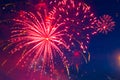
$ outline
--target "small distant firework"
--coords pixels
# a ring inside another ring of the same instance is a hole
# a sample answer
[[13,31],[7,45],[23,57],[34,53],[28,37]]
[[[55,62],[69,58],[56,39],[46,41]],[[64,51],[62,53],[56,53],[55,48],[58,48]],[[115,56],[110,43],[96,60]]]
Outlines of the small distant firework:
[[115,23],[112,18],[111,16],[107,15],[103,15],[103,17],[102,15],[96,24],[97,24],[97,32],[102,33],[106,33],[104,34],[108,33],[108,32],[113,30],[115,25]]

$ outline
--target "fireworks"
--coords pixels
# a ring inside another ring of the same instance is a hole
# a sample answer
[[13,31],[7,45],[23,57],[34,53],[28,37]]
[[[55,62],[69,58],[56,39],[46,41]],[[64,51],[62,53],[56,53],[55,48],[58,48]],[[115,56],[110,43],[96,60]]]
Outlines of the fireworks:
[[[39,10],[35,13],[30,12],[20,11],[19,16],[19,18],[16,18],[12,20],[15,22],[13,29],[12,27],[11,37],[9,41],[13,44],[10,45],[14,45],[14,43],[16,47],[10,51],[11,54],[15,54],[17,52],[21,50],[23,50],[23,48],[25,48],[27,49],[24,53],[21,57],[17,64],[16,65],[22,64],[22,67],[26,67],[24,66],[29,63],[29,58],[33,57],[32,58],[32,60],[30,62],[31,66],[35,66],[39,64],[41,66],[41,70],[42,74],[44,72],[48,65],[50,67],[50,71],[54,70],[54,65],[55,67],[54,61],[55,63],[54,58],[56,56],[60,56],[64,65],[67,66],[68,66],[66,58],[64,55],[63,50],[60,48],[64,48],[67,49],[67,47],[66,43],[62,37],[66,36],[65,35],[65,30],[63,29],[64,30],[58,29],[65,23],[60,21],[61,16],[58,16],[57,20],[55,17],[56,11],[55,7],[53,10],[54,11],[47,12],[46,8],[43,6],[47,6],[45,5],[40,4],[38,5],[42,5]],[[27,45],[27,48],[26,47]]]
[[[74,57],[74,54],[77,50],[78,54],[83,55],[83,57],[85,60],[86,64],[88,60],[86,60],[88,59],[84,57],[87,57],[84,55],[89,52],[87,52],[89,41],[90,41],[90,37],[95,34],[96,34],[95,26],[97,21],[95,16],[93,12],[91,11],[91,7],[86,4],[83,2],[79,2],[71,0],[67,0],[62,3],[64,3],[63,5],[65,6],[58,8],[58,9],[60,13],[59,13],[62,17],[63,19],[64,17],[64,23],[65,21],[67,28],[66,26],[67,33],[66,31],[69,41],[68,39],[67,44],[69,44],[69,48],[71,52],[73,55]],[[76,65],[75,62],[74,64]]]
[[[8,39],[9,44],[5,47],[4,46],[4,50],[6,50],[10,47],[14,47],[10,50],[10,54],[13,55],[17,53],[21,53],[21,55],[19,59],[16,64],[16,66],[26,67],[33,68],[35,72],[37,69],[40,70],[41,74],[43,74],[46,72],[55,72],[53,71],[58,68],[55,67],[62,63],[68,74],[69,76],[69,66],[73,64],[76,66],[77,70],[79,70],[78,67],[80,63],[79,62],[75,60],[76,61],[73,60],[74,59],[78,58],[79,61],[81,57],[82,54],[83,59],[84,57],[86,64],[90,59],[90,55],[87,50],[88,49],[88,45],[90,41],[90,37],[98,32],[101,32],[106,33],[106,32],[111,30],[115,24],[114,23],[111,17],[107,15],[105,15],[99,19],[98,21],[93,12],[91,12],[91,7],[86,4],[83,2],[79,2],[72,0],[65,0],[61,1],[56,1],[42,2],[36,5],[35,6],[33,11],[24,11],[22,10],[18,12],[18,16],[16,18],[12,19],[13,23],[14,23],[12,28],[11,29],[11,36],[9,40]],[[71,58],[68,56],[71,55],[75,57],[72,60],[71,62]],[[98,28],[96,32],[96,23]],[[88,58],[85,57],[88,52]],[[61,63],[58,63],[59,60]]]
[[104,15],[101,17],[100,18],[96,24],[97,24],[97,31],[103,33],[108,33],[108,32],[113,30],[115,25],[115,23],[112,18],[112,17],[108,15]]
[[[63,2],[59,2],[58,7],[53,7],[53,9],[48,10],[47,7],[46,3],[41,3],[35,6],[37,9],[36,13],[31,12],[21,11],[20,10],[19,15],[17,18],[13,19],[14,23],[15,23],[13,29],[12,27],[10,42],[9,46],[14,45],[15,45],[15,48],[10,51],[11,54],[14,54],[20,50],[24,50],[22,49],[25,48],[27,49],[21,57],[17,64],[17,65],[23,62],[26,63],[29,59],[29,57],[33,56],[32,61],[30,61],[32,65],[34,64],[38,64],[42,65],[43,70],[47,64],[47,66],[52,66],[53,69],[54,67],[54,59],[55,55],[59,55],[61,57],[64,64],[64,65],[68,65],[67,62],[66,58],[64,55],[64,50],[66,50],[70,53],[75,53],[73,52],[77,49],[79,53],[86,53],[87,47],[88,42],[89,44],[90,37],[95,31],[94,26],[96,21],[96,17],[94,15],[90,10],[90,7],[85,4],[86,3],[81,2],[77,3],[73,1],[70,0],[69,2],[69,0],[63,4]],[[21,65],[24,66],[24,65],[25,64]],[[25,47],[28,46],[27,48]]]

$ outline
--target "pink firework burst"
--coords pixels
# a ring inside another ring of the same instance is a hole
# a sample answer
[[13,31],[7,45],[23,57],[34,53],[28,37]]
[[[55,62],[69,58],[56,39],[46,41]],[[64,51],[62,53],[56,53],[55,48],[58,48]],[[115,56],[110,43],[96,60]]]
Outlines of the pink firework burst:
[[113,30],[115,25],[115,23],[112,18],[112,17],[108,15],[105,15],[101,16],[99,20],[98,20],[96,24],[97,24],[97,32],[102,33],[108,33],[108,32]]
[[[58,8],[58,9],[60,13],[59,13],[62,17],[66,23],[66,31],[68,39],[67,43],[69,44],[69,48],[73,55],[74,57],[74,53],[77,51],[80,54],[82,54],[84,59],[85,59],[86,63],[87,63],[88,60],[87,59],[84,55],[86,55],[87,52],[88,54],[88,45],[90,41],[90,39],[92,35],[96,34],[95,25],[97,21],[95,16],[93,12],[91,11],[91,7],[85,3],[81,1],[80,2],[72,0],[64,0],[62,3],[64,4],[59,4],[60,7],[60,5],[63,7]],[[74,64],[73,62],[72,64]]]
[[[14,25],[11,29],[11,35],[10,40],[7,41],[11,42],[3,49],[6,49],[12,46],[12,47],[15,46],[14,48],[10,50],[10,54],[14,55],[16,53],[22,53],[22,54],[17,63],[16,66],[27,67],[34,68],[37,66],[41,72],[42,75],[43,73],[44,75],[45,71],[53,72],[53,69],[54,71],[56,65],[58,65],[57,60],[56,62],[56,57],[60,57],[62,59],[60,60],[67,69],[69,65],[67,60],[65,56],[64,57],[64,52],[65,48],[67,51],[68,47],[68,46],[64,39],[64,38],[66,34],[66,29],[62,27],[64,27],[65,23],[63,20],[62,16],[57,14],[57,10],[54,6],[53,10],[49,11],[47,10],[47,6],[45,3],[41,3],[36,6],[37,10],[37,11],[34,12],[20,11],[18,17],[13,19],[14,23]],[[33,70],[36,71],[36,70],[37,69]]]

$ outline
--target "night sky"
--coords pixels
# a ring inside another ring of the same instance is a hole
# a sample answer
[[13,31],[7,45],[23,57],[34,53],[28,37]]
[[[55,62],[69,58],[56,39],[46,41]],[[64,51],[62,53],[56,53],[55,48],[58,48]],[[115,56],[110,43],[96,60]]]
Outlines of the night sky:
[[[92,10],[98,17],[103,15],[106,14],[110,15],[116,23],[116,26],[115,26],[113,31],[106,33],[108,34],[103,34],[101,33],[96,35],[91,38],[90,43],[88,47],[90,48],[88,49],[91,55],[91,59],[89,63],[88,64],[84,64],[79,67],[79,72],[75,72],[77,71],[73,68],[75,68],[74,66],[70,68],[71,75],[73,80],[120,80],[120,1],[118,0],[85,0],[85,2],[91,6]],[[2,71],[3,68],[0,67],[0,80],[13,80],[15,79],[11,79],[10,76],[5,73],[3,69]],[[1,41],[7,38],[9,35],[4,34],[5,31],[10,31],[4,28],[7,28],[2,26],[2,28],[0,25],[0,39]],[[6,4],[7,3],[20,2],[24,2],[24,0],[0,0],[0,5]],[[4,13],[0,10],[1,11],[0,14],[1,15]],[[1,54],[3,54],[2,49],[1,50]],[[1,20],[2,18],[2,17],[0,18]]]

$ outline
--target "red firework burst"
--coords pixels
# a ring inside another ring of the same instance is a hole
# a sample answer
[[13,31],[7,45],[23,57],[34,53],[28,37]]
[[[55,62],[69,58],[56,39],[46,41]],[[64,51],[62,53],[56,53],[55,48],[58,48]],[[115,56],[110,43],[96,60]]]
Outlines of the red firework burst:
[[[48,12],[47,11],[45,7],[47,5],[42,6],[41,7],[39,3],[40,9],[39,7],[39,11],[36,11],[36,13],[21,11],[19,17],[18,17],[12,20],[15,22],[13,29],[12,27],[11,37],[10,41],[9,39],[11,45],[16,45],[16,47],[9,52],[12,54],[13,54],[19,51],[19,50],[23,50],[26,46],[28,46],[27,49],[21,57],[17,64],[17,65],[22,64],[22,67],[24,67],[26,63],[30,62],[32,68],[33,64],[35,66],[39,64],[41,66],[41,70],[42,72],[48,67],[46,66],[50,66],[50,71],[54,70],[54,66],[55,66],[54,62],[54,58],[57,54],[58,55],[62,58],[62,62],[63,62],[65,66],[68,66],[66,58],[64,55],[63,51],[60,47],[67,49],[68,49],[68,45],[67,47],[66,43],[63,38],[64,36],[65,30],[63,29],[64,30],[58,29],[66,22],[61,22],[60,20],[61,16],[57,15],[59,16],[56,16],[56,9],[55,7],[52,11]],[[28,59],[32,57],[32,61],[31,61]],[[25,64],[22,63],[24,62]],[[55,18],[57,17],[57,19]]]
[[112,17],[108,15],[105,15],[101,16],[99,20],[98,20],[96,24],[97,24],[97,32],[102,33],[108,33],[108,32],[113,30],[115,25],[115,23],[112,18]]

